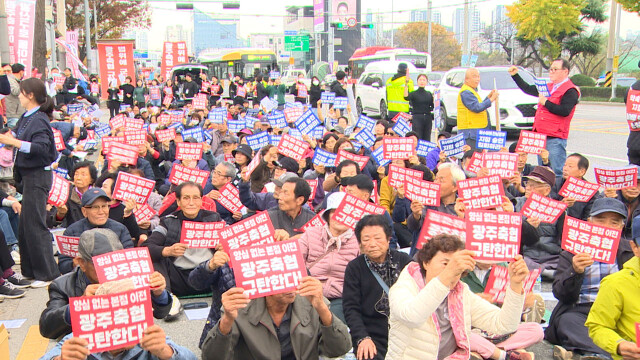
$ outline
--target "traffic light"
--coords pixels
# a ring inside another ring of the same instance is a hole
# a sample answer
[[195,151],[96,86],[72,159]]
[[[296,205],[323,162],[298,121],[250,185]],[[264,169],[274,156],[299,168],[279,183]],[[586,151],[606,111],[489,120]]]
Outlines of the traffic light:
[[361,28],[372,29],[374,27],[373,24],[361,24]]
[[176,9],[179,10],[192,10],[193,8],[193,3],[177,3],[176,5]]
[[336,22],[338,23],[331,23],[330,26],[337,29],[343,29],[347,26],[341,22]]

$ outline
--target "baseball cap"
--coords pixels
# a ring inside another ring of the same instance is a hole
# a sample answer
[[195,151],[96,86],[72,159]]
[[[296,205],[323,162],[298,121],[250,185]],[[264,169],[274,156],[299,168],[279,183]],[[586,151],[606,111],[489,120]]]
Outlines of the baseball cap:
[[633,220],[632,225],[632,237],[636,244],[640,245],[640,216],[636,216]]
[[[591,209],[590,216],[595,216],[607,212],[611,212],[619,214],[626,220],[628,215],[626,206],[619,200],[614,198],[610,198],[604,197],[605,198],[600,198],[594,201]],[[632,229],[632,233],[636,234],[635,221]]]
[[276,166],[280,167],[284,169],[288,172],[297,173],[299,170],[299,165],[297,161],[291,158],[287,157],[283,157],[276,161]]
[[331,209],[336,209],[342,201],[346,195],[346,193],[342,192],[335,192],[328,195],[327,200],[326,207],[322,214],[322,218],[327,222],[328,222],[328,218],[327,218],[329,213]]
[[235,137],[230,136],[226,136],[221,139],[221,143],[225,143],[224,142],[228,143],[233,144],[237,142]]
[[536,181],[542,183],[547,184],[552,187],[555,185],[555,181],[556,177],[554,172],[549,167],[543,166],[536,166],[528,176],[525,176],[525,178]]
[[245,155],[246,156],[251,160],[253,156],[252,152],[252,148],[249,145],[245,144],[239,144],[236,149],[232,150],[232,155],[235,156],[238,152]]
[[292,178],[296,178],[299,176],[295,173],[291,172],[287,172],[283,174],[278,178],[273,180],[273,183],[278,187],[282,187],[284,183],[288,180]]
[[99,198],[103,198],[108,201],[112,200],[106,195],[106,194],[103,189],[94,187],[89,189],[83,194],[81,203],[82,207],[84,207],[92,205],[94,201],[98,199]]
[[364,174],[359,174],[354,176],[341,179],[341,185],[345,186],[349,185],[353,185],[357,186],[360,190],[366,190],[370,192],[374,190],[374,185],[372,179],[368,175]]
[[80,257],[87,261],[91,261],[93,257],[105,254],[111,252],[124,249],[117,235],[112,230],[104,228],[95,228],[93,229],[87,230],[82,233],[79,240],[78,251]]

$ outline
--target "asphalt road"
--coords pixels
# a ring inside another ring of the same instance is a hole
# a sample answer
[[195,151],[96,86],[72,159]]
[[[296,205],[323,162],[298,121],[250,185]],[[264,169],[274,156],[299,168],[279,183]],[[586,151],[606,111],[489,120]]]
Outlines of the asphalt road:
[[[568,146],[568,152],[579,152],[589,157],[592,161],[592,165],[607,166],[622,166],[627,163],[626,156],[626,141],[628,134],[628,130],[624,116],[624,107],[616,105],[579,104],[572,122]],[[48,297],[46,289],[29,289],[25,297],[17,300],[5,299],[0,305],[0,320],[27,319],[18,329],[9,329],[10,335],[9,341],[11,359],[16,359],[25,339],[29,327],[37,324],[41,312],[45,307]],[[184,313],[174,322],[157,321],[174,341],[191,349],[200,357],[200,353],[197,346],[204,324],[204,320],[188,320]],[[534,351],[538,359],[552,359],[550,344],[543,343],[535,346],[530,350]],[[197,299],[193,300],[183,300],[183,303],[205,301],[210,304],[210,299]],[[555,306],[555,301],[547,301],[546,306],[549,311]],[[550,283],[543,283],[543,292],[550,292]],[[589,171],[588,177],[593,179],[593,172]],[[55,342],[51,341],[48,348],[52,348]],[[531,163],[535,160],[531,157]]]

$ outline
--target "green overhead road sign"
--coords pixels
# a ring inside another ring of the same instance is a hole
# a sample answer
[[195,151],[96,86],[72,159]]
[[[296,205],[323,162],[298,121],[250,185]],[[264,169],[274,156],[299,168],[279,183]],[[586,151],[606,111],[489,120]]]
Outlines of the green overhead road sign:
[[309,36],[303,35],[290,36],[284,35],[284,51],[296,51],[309,52]]

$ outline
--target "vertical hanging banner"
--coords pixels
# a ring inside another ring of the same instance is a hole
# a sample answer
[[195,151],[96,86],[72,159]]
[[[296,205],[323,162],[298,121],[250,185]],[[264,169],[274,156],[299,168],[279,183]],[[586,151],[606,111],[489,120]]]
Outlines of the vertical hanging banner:
[[84,79],[84,76],[82,74],[76,61],[78,58],[78,41],[79,33],[78,30],[68,31],[67,30],[66,35],[67,48],[72,50],[66,52],[66,62],[67,66],[71,69],[73,77],[77,79]]
[[163,52],[161,66],[161,74],[164,76],[165,80],[169,78],[170,73],[173,66],[179,64],[187,62],[187,51],[186,42],[182,41],[183,42],[164,42],[163,48]]
[[102,97],[106,99],[108,92],[108,85],[111,79],[119,79],[121,84],[126,76],[135,77],[133,50],[134,40],[100,40],[97,45],[100,70]]
[[[25,78],[31,77],[35,18],[36,0],[5,0],[5,8],[7,16],[7,28],[9,44],[9,51],[10,57],[9,62],[14,63],[19,63],[25,65]],[[45,69],[39,69],[40,72]]]

